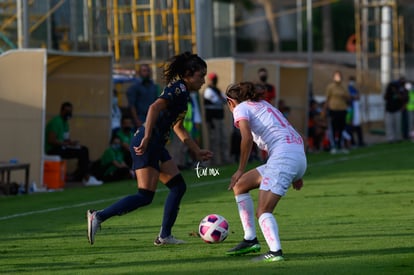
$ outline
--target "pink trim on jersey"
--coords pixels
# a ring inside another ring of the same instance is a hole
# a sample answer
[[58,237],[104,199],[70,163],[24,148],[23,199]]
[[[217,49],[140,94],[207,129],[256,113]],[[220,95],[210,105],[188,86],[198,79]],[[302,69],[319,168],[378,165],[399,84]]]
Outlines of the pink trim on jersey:
[[234,121],[234,126],[237,128],[239,128],[239,121],[244,120],[249,121],[248,117],[239,117],[238,119]]

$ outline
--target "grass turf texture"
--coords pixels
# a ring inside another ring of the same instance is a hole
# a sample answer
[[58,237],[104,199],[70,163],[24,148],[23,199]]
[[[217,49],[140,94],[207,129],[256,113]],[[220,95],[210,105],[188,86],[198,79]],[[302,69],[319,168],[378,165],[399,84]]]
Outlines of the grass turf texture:
[[[95,187],[69,188],[63,192],[45,193],[0,198],[0,274],[145,274],[158,273],[181,274],[398,274],[414,274],[414,173],[413,166],[414,144],[405,142],[397,144],[382,144],[354,150],[348,155],[332,155],[324,153],[308,156],[308,169],[304,179],[305,186],[300,192],[291,188],[275,210],[286,261],[274,263],[253,263],[249,260],[255,255],[237,256],[226,256],[225,252],[242,240],[243,234],[232,192],[227,191],[227,185],[236,166],[217,167],[221,175],[197,177],[194,171],[184,171],[188,187],[173,233],[177,237],[188,241],[183,246],[155,247],[153,241],[159,231],[163,208],[163,202],[168,191],[161,185],[152,204],[127,215],[110,219],[102,225],[102,229],[96,236],[96,243],[92,246],[87,243],[85,212],[88,208],[100,209],[128,194],[136,192],[135,181],[127,181]],[[199,222],[204,216],[211,213],[223,215],[230,222],[229,237],[221,244],[205,244],[196,234]],[[264,253],[268,249],[259,228],[258,237]],[[257,190],[251,192],[257,204]]]

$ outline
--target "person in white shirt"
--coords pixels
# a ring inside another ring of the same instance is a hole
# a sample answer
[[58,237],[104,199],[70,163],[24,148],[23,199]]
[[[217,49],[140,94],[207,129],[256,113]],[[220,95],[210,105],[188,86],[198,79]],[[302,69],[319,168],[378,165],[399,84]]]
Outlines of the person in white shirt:
[[114,136],[116,133],[121,127],[122,112],[119,106],[118,101],[118,92],[115,88],[113,91],[112,104],[111,123],[111,127],[112,133],[111,131],[111,136]]
[[[303,140],[301,136],[286,119],[281,112],[263,99],[263,94],[258,91],[252,82],[243,82],[229,86],[226,91],[228,106],[233,115],[235,127],[239,128],[241,133],[241,151],[238,169],[232,176],[229,190],[233,190],[238,207],[240,217],[244,232],[244,240],[235,247],[226,252],[227,255],[240,255],[260,251],[261,247],[257,239],[255,226],[253,201],[249,191],[253,189],[259,188],[258,206],[256,215],[261,229],[270,250],[266,253],[254,258],[253,261],[281,261],[283,257],[276,219],[272,213],[280,200],[292,183],[294,189],[300,190],[304,184],[302,178],[306,170],[307,164]],[[253,142],[255,142],[259,148],[268,152],[268,159],[266,163],[249,171],[245,172]]]
[[207,123],[207,127],[209,140],[209,149],[217,153],[209,163],[211,165],[221,165],[230,163],[229,139],[226,134],[225,130],[228,128],[225,123],[225,118],[224,109],[226,102],[224,95],[218,87],[217,85],[218,81],[218,76],[214,73],[209,73],[207,76],[207,86],[203,93],[205,113],[205,118]]

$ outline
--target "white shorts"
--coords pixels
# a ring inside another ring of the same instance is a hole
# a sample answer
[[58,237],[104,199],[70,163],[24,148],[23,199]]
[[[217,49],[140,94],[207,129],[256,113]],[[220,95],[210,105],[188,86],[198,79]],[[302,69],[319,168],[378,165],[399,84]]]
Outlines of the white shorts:
[[279,154],[270,157],[267,161],[267,163],[256,168],[262,177],[262,180],[259,188],[260,190],[269,191],[269,190],[273,193],[281,196],[285,195],[291,183],[303,177],[306,170],[307,164],[306,157],[305,153],[292,152],[290,153]]

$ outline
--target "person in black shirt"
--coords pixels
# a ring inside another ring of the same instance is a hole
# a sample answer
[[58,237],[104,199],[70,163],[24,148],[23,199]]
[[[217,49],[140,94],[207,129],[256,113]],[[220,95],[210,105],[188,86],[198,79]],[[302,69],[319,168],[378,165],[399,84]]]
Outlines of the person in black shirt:
[[402,117],[402,112],[406,106],[408,102],[408,92],[405,88],[405,80],[402,76],[399,80],[390,82],[387,86],[386,91],[384,95],[385,105],[385,124],[386,138],[388,142],[397,142],[402,140],[402,123],[401,125]]
[[229,137],[227,137],[225,131],[229,128],[225,126],[224,107],[226,103],[226,99],[217,85],[218,81],[218,76],[213,72],[207,75],[208,82],[203,94],[204,102],[205,114],[207,125],[209,141],[209,149],[217,152],[217,154],[211,161],[210,165],[221,165],[230,163]]

